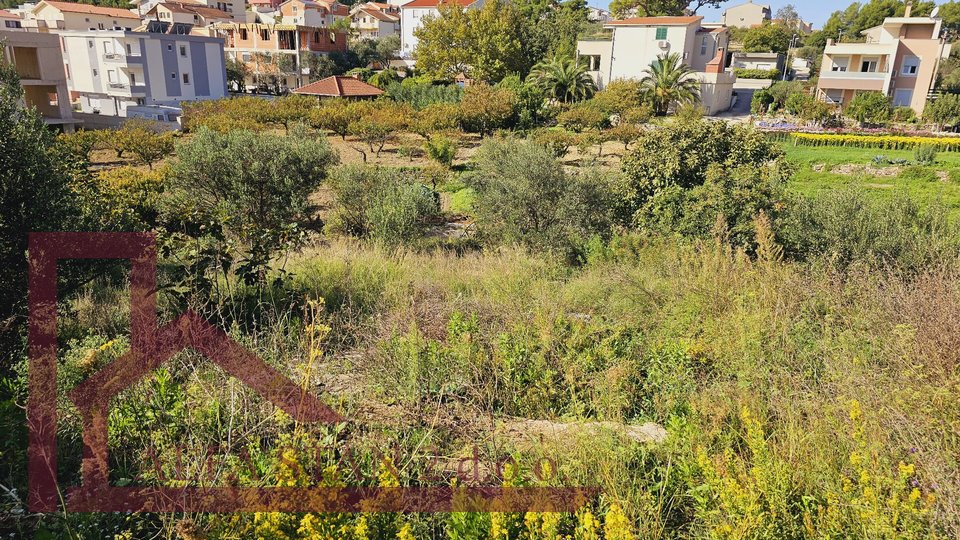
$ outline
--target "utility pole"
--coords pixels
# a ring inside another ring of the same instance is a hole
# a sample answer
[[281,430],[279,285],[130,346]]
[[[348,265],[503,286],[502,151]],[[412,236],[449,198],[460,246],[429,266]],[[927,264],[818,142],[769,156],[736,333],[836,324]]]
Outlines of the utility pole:
[[790,50],[795,47],[798,38],[798,34],[794,33],[789,43],[785,58],[782,77],[782,81],[786,81],[786,78],[789,67]]

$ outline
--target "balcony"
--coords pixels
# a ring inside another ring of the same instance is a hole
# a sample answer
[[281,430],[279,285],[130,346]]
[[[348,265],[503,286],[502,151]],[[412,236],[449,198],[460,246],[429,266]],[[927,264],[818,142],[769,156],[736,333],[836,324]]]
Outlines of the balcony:
[[824,71],[820,73],[818,87],[826,89],[873,90],[878,91],[885,91],[887,82],[891,74],[885,71],[865,72],[837,71]]
[[126,83],[118,82],[110,82],[108,85],[108,94],[127,97],[146,97],[146,85],[130,85]]
[[117,64],[124,64],[135,63],[140,64],[143,60],[141,55],[132,55],[134,54],[127,55],[119,53],[105,53],[103,57],[106,63]]

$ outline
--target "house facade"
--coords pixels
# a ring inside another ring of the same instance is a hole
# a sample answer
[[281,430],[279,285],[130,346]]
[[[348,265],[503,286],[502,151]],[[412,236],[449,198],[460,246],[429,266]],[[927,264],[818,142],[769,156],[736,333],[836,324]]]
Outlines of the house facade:
[[782,72],[784,67],[785,59],[784,55],[779,53],[762,53],[736,52],[731,54],[730,67],[736,69],[765,70],[778,70]]
[[7,62],[12,63],[19,77],[24,93],[25,105],[36,108],[43,118],[46,124],[57,127],[65,132],[73,132],[76,123],[73,117],[59,38],[55,35],[33,32],[0,30],[0,44],[3,56]]
[[[231,15],[231,20],[239,22],[246,22],[246,0],[185,0],[181,3],[210,8],[226,12]],[[141,18],[148,18],[148,15],[155,6],[160,3],[171,3],[166,0],[131,0],[130,4],[135,12],[139,14]]]
[[281,17],[280,21],[284,24],[323,28],[329,27],[339,20],[350,16],[349,8],[335,1],[328,2],[309,0],[287,0],[278,7]]
[[728,46],[729,34],[727,28],[719,24],[703,24],[701,16],[682,16],[678,17],[641,17],[612,21],[603,27],[613,31],[610,39],[578,41],[577,50],[579,59],[587,64],[591,75],[600,89],[604,88],[611,81],[619,79],[640,79],[644,77],[644,70],[661,56],[673,53],[679,54],[684,64],[691,67],[700,83],[702,104],[708,115],[726,110],[730,106],[735,75],[725,70],[724,59]]
[[178,34],[179,33],[189,33],[195,35],[211,35],[210,26],[219,23],[229,22],[233,21],[233,15],[221,9],[213,8],[200,4],[181,2],[160,2],[149,11],[146,17],[149,31]]
[[413,0],[401,5],[401,46],[400,57],[406,59],[413,59],[418,43],[415,33],[422,26],[424,18],[439,16],[439,7],[444,1],[454,2],[467,9],[478,9],[482,7],[484,0]]
[[39,32],[48,32],[62,30],[112,30],[117,29],[132,30],[140,25],[140,16],[132,10],[117,8],[110,8],[70,2],[62,2],[50,0],[42,0],[26,13],[21,25],[26,29]]
[[748,2],[729,7],[723,12],[721,21],[724,25],[729,27],[748,28],[762,24],[766,21],[771,20],[771,6],[762,4],[755,4],[750,0]]
[[306,26],[290,24],[219,24],[215,27],[219,36],[223,37],[226,56],[243,63],[251,70],[246,83],[248,87],[255,87],[259,79],[266,77],[275,79],[280,86],[290,89],[300,87],[310,73],[310,55],[326,55],[332,52],[345,52],[347,48],[347,34],[326,27]]
[[909,17],[909,3],[906,16],[886,18],[882,24],[862,32],[866,40],[861,43],[836,43],[829,39],[823,54],[816,95],[822,100],[844,106],[860,91],[878,91],[890,97],[894,105],[911,107],[918,115],[922,113],[935,82],[937,72],[941,61],[949,56],[951,46],[940,37],[941,19],[927,17]]
[[12,31],[19,30],[23,30],[22,24],[20,16],[9,11],[0,9],[0,30]]
[[181,115],[180,102],[220,98],[227,95],[223,41],[217,38],[191,35],[176,35],[118,30],[104,31],[61,31],[60,35],[63,45],[66,74],[69,90],[79,97],[81,112],[124,117],[141,117],[164,121],[174,121]]
[[360,38],[376,39],[398,35],[402,32],[399,13],[393,13],[393,9],[400,11],[396,8],[385,10],[368,4],[352,11],[351,27]]

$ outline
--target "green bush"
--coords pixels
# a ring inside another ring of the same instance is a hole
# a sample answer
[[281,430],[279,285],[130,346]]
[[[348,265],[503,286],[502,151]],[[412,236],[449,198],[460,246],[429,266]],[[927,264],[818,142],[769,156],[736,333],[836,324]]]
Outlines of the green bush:
[[427,220],[440,212],[434,192],[421,184],[409,181],[402,181],[383,184],[373,198],[368,214],[370,226],[370,237],[392,247],[402,245],[423,236],[428,225]]
[[392,82],[386,87],[385,95],[395,101],[409,104],[415,109],[420,110],[432,104],[445,103],[459,103],[464,90],[458,85],[437,85],[430,82],[419,81],[415,79],[406,79],[401,82]]
[[954,126],[960,122],[960,94],[945,94],[928,103],[924,111],[924,117],[935,124],[940,127]]
[[446,167],[450,167],[452,164],[457,152],[457,145],[455,140],[441,135],[437,135],[430,138],[425,144],[426,153],[429,158]]
[[774,98],[768,89],[763,88],[755,91],[753,94],[751,102],[751,112],[754,114],[763,114],[767,113],[770,107],[774,102]]
[[892,109],[891,118],[893,122],[913,122],[916,118],[916,114],[912,107],[905,106],[897,106]]
[[508,244],[519,243],[533,250],[557,251],[570,255],[584,239],[594,234],[608,232],[608,211],[611,193],[603,181],[565,172],[561,164],[546,147],[529,141],[493,140],[482,145],[476,156],[477,169],[464,176],[464,181],[476,191],[474,206],[479,229],[483,237],[489,241]]
[[776,80],[780,78],[782,74],[780,70],[776,69],[758,69],[738,68],[734,68],[734,72],[738,79],[761,79]]
[[531,140],[548,148],[555,158],[563,158],[569,150],[569,148],[576,145],[578,141],[577,135],[562,128],[550,128],[536,131],[531,135]]
[[856,120],[862,124],[881,125],[885,124],[890,120],[891,112],[891,107],[889,98],[881,92],[870,91],[857,93],[850,101],[847,105],[844,112],[847,116]]
[[937,154],[937,148],[932,145],[920,145],[915,149],[914,154],[915,160],[922,165],[931,165],[935,163]]
[[906,167],[905,167],[899,172],[898,177],[899,179],[915,181],[926,181],[930,182],[938,180],[934,171],[927,167],[920,165],[911,165]]

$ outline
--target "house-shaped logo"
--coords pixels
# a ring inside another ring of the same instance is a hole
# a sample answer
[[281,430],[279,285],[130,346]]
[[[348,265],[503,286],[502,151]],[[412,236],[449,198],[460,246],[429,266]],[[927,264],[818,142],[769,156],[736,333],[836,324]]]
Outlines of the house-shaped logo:
[[58,259],[131,259],[131,350],[71,390],[69,396],[82,414],[84,449],[81,486],[66,491],[65,504],[70,511],[215,511],[248,507],[269,508],[270,488],[205,488],[117,487],[109,484],[107,426],[110,400],[187,347],[197,351],[299,421],[335,423],[343,420],[337,413],[195,313],[188,312],[160,328],[156,323],[156,259],[155,240],[153,234],[125,233],[31,233],[29,241],[30,366],[27,414],[29,433],[29,504],[32,511],[54,512],[63,494],[57,485],[56,466],[57,266]]

